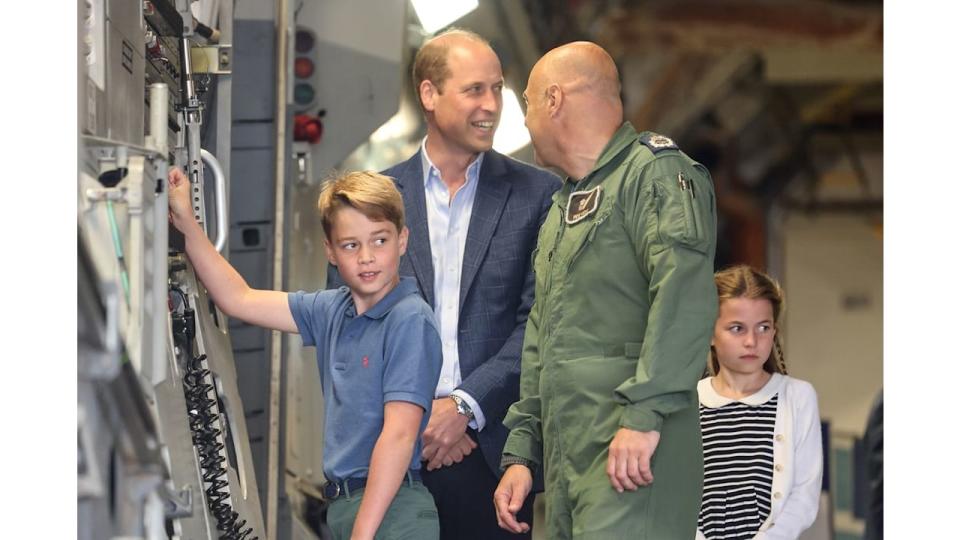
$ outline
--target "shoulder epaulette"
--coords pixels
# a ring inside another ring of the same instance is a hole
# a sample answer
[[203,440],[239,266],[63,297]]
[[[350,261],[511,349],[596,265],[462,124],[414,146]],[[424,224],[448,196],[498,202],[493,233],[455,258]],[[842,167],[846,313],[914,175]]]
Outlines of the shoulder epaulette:
[[652,132],[644,132],[638,137],[638,141],[645,145],[655,154],[661,151],[669,149],[678,149],[678,146],[668,137]]

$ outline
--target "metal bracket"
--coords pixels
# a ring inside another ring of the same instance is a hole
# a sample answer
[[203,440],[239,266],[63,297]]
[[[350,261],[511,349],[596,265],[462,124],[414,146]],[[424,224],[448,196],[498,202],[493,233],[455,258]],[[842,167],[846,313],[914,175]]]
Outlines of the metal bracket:
[[159,487],[159,492],[164,504],[164,512],[166,517],[171,518],[181,518],[193,515],[193,496],[192,487],[188,485],[176,492],[170,488],[168,484],[164,483]]
[[232,45],[226,44],[221,45],[203,46],[194,46],[190,48],[190,55],[193,71],[195,73],[231,74],[232,70],[232,62],[233,56]]
[[311,186],[316,183],[313,177],[311,151],[309,144],[302,142],[293,142],[293,156],[295,167],[295,172],[298,186],[303,187]]
[[194,18],[190,8],[191,0],[175,0],[175,7],[182,19],[183,29],[182,27],[183,36],[188,37],[193,35]]
[[126,188],[88,188],[85,193],[86,197],[92,202],[111,201],[117,202],[126,200]]

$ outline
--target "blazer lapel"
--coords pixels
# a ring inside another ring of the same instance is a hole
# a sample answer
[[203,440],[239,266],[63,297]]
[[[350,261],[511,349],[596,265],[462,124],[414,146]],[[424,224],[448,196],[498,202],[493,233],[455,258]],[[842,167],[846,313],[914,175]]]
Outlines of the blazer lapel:
[[416,278],[427,302],[433,309],[434,305],[434,275],[431,250],[420,151],[407,162],[397,179],[398,186],[404,201],[407,226],[409,230],[409,235],[406,256],[412,264]]
[[501,156],[492,150],[485,154],[481,168],[477,190],[465,244],[460,287],[460,305],[463,306],[468,292],[483,261],[509,195],[511,187],[504,177],[504,168]]

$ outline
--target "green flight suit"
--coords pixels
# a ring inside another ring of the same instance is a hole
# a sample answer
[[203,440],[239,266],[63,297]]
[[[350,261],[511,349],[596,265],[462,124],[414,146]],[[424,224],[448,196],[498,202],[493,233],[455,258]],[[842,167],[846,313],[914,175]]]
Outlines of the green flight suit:
[[[718,304],[713,275],[716,229],[715,197],[709,172],[680,151],[669,138],[647,132],[640,134],[626,121],[605,147],[592,171],[578,183],[568,179],[557,193],[541,231],[533,257],[536,280],[535,301],[528,318],[522,354],[520,400],[510,407],[504,423],[511,431],[503,452],[544,465],[547,538],[683,540],[694,539],[702,489],[703,463],[696,383],[703,375]],[[652,461],[653,483],[636,491],[615,492],[605,472],[609,445],[620,426],[640,431],[658,430],[662,436]]]

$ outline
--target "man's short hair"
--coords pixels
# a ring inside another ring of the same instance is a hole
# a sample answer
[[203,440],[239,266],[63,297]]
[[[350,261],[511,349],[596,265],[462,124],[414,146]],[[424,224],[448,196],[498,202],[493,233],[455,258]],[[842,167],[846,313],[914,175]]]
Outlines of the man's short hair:
[[423,107],[419,93],[420,84],[426,80],[430,80],[441,94],[444,83],[451,75],[447,60],[450,45],[449,40],[439,39],[445,36],[454,35],[486,45],[492,49],[489,42],[478,34],[469,30],[454,27],[447,30],[427,41],[417,52],[414,59],[412,71],[412,79],[417,102]]
[[318,208],[321,214],[321,221],[327,240],[333,243],[332,232],[333,222],[338,211],[347,207],[355,209],[372,221],[389,221],[396,226],[398,233],[403,229],[405,220],[403,200],[392,179],[381,174],[371,171],[357,171],[334,176],[325,181],[318,200]]

